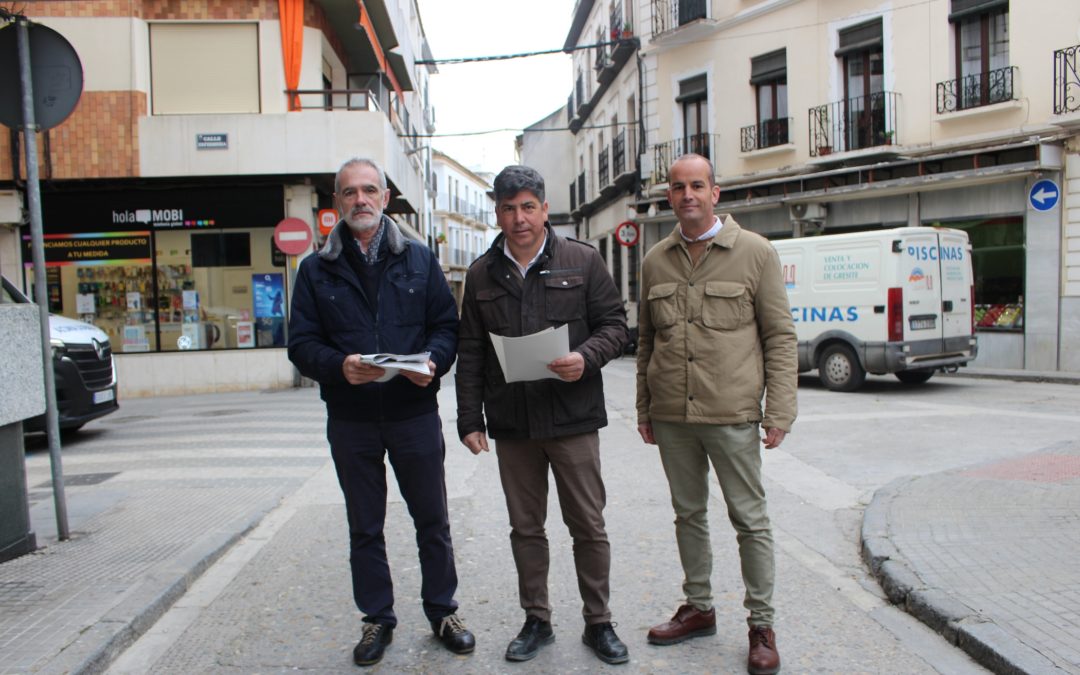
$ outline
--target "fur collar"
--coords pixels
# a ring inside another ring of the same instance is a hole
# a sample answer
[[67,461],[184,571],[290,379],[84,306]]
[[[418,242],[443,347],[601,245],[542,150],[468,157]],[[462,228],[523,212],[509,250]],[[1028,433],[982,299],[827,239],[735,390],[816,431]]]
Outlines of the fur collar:
[[[320,258],[327,261],[334,261],[340,256],[343,250],[343,237],[353,237],[352,233],[344,219],[339,221],[328,236],[324,245],[318,252]],[[407,242],[404,236],[393,220],[384,214],[381,223],[386,229],[383,236],[387,242],[390,252],[394,255],[399,255],[404,251]]]

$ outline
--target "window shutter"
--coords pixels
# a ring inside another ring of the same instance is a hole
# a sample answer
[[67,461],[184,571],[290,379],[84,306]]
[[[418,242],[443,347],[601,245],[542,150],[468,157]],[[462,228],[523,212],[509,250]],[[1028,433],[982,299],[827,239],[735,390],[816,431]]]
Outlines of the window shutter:
[[677,103],[686,100],[702,98],[707,98],[707,76],[704,74],[679,82],[679,95],[676,99]]
[[755,84],[766,81],[776,80],[786,76],[786,49],[782,49],[762,55],[758,56],[752,58],[752,69],[750,83]]
[[998,11],[1007,11],[1009,4],[1008,0],[951,0],[951,12],[949,16],[949,21],[956,22],[973,15]]
[[883,43],[882,34],[882,23],[880,18],[843,29],[839,30],[839,49],[835,52],[836,56],[843,56],[850,53],[880,49]]

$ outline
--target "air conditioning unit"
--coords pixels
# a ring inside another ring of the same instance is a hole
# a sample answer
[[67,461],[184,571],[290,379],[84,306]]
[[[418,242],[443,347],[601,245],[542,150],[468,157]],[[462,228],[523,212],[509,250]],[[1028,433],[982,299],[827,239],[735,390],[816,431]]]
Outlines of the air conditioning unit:
[[798,203],[789,205],[790,219],[794,221],[820,221],[825,219],[827,211],[826,206],[820,203]]

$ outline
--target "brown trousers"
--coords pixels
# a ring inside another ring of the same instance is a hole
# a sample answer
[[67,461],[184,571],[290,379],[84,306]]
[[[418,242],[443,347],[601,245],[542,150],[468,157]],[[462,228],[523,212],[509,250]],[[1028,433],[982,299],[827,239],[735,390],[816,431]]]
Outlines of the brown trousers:
[[548,595],[549,548],[545,530],[549,466],[554,476],[563,518],[573,540],[573,551],[579,589],[583,602],[582,611],[586,624],[610,622],[609,598],[610,549],[602,513],[606,502],[606,494],[601,475],[598,431],[553,439],[525,440],[496,440],[500,475],[511,526],[511,545],[518,575],[520,604],[527,614],[550,622],[551,612]]

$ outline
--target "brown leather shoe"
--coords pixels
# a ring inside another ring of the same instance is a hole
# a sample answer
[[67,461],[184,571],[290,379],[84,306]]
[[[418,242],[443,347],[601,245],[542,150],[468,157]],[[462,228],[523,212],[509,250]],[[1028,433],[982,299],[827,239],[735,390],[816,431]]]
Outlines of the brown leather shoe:
[[769,626],[759,625],[750,627],[749,636],[748,674],[753,675],[772,675],[780,671],[780,658],[777,650],[774,630]]
[[716,634],[715,611],[711,608],[704,612],[691,605],[687,604],[680,607],[670,621],[653,627],[648,632],[647,639],[649,643],[657,645],[672,645],[696,637]]

